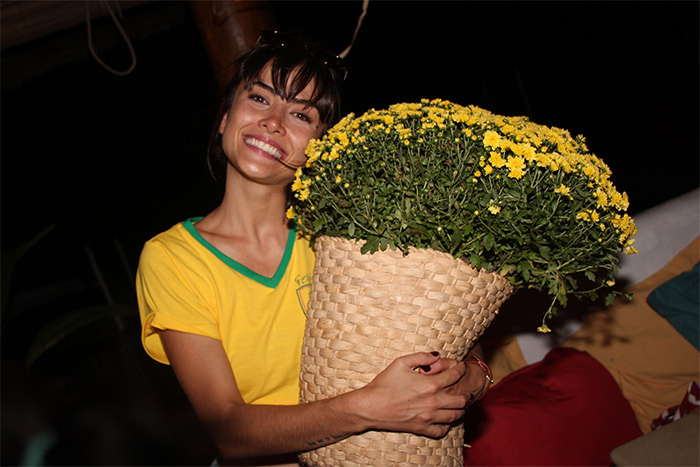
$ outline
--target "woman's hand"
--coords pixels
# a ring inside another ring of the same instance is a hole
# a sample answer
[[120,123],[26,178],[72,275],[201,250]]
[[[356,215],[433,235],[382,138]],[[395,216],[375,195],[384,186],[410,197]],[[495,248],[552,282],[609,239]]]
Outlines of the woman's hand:
[[446,389],[449,393],[462,395],[466,397],[469,403],[477,401],[484,395],[487,388],[487,373],[478,365],[468,365],[465,363],[473,353],[481,357],[483,353],[481,346],[478,343],[469,353],[462,363],[452,359],[447,359],[441,358],[430,366],[429,371],[425,371],[425,374],[437,374],[458,365],[463,365],[467,368],[464,375],[458,382]]
[[[450,428],[450,424],[463,417],[468,396],[449,389],[464,376],[466,369],[464,364],[451,365],[448,369],[440,363],[440,356],[422,352],[400,357],[393,362],[366,386],[356,392],[356,410],[370,429],[409,432],[435,438],[443,437]],[[432,371],[432,365],[439,365],[439,371]],[[426,366],[431,366],[430,374],[426,374]]]

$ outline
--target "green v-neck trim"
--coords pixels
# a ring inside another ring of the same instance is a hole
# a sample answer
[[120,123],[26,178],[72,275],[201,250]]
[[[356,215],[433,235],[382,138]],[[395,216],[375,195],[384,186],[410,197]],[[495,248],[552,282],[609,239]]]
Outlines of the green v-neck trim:
[[193,217],[182,222],[183,227],[201,244],[227,265],[236,271],[253,280],[267,287],[274,288],[278,285],[285,273],[291,257],[296,237],[296,228],[290,229],[284,254],[276,272],[272,277],[267,277],[257,273],[229,257],[208,242],[194,226],[203,217]]

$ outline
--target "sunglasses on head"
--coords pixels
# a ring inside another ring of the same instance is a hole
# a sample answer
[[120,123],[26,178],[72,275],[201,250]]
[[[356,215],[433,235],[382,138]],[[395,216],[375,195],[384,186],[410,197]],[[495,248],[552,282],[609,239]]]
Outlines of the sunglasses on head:
[[322,51],[299,39],[291,35],[274,30],[263,30],[256,44],[267,45],[272,45],[282,47],[291,47],[297,50],[303,50],[311,56],[320,61],[326,66],[334,70],[340,74],[344,81],[347,77],[347,67],[342,57]]

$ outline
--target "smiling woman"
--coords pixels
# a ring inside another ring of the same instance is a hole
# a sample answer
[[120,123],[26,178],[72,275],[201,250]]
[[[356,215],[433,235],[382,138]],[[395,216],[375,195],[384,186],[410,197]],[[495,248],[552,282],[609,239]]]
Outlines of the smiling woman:
[[[321,125],[319,112],[311,100],[314,82],[309,83],[296,97],[289,100],[282,97],[284,93],[276,90],[271,84],[271,71],[269,66],[263,70],[261,81],[257,81],[247,88],[241,83],[229,113],[222,120],[219,130],[222,136],[222,146],[228,157],[229,168],[235,167],[239,172],[242,168],[230,156],[235,155],[240,158],[252,152],[259,156],[281,162],[286,166],[302,166],[305,160],[304,150],[309,140],[320,135]],[[288,178],[289,170],[281,170]],[[235,173],[229,173],[228,177],[232,177]],[[252,162],[257,162],[257,156]],[[242,147],[235,146],[242,143]]]
[[362,388],[324,400],[299,405],[301,350],[315,258],[307,239],[297,235],[295,223],[286,217],[296,167],[306,162],[305,149],[310,139],[319,137],[338,118],[339,91],[344,75],[341,61],[287,35],[269,34],[236,62],[236,73],[225,94],[209,145],[210,165],[224,182],[224,196],[219,206],[206,216],[186,220],[148,241],[142,250],[137,279],[137,291],[143,328],[142,341],[147,353],[159,362],[170,364],[200,420],[210,429],[223,463],[266,465],[295,462],[297,452],[333,443],[364,430],[403,431],[431,437],[442,437],[453,423],[463,416],[466,403],[484,388],[484,369],[440,357],[437,353],[421,352],[399,357]]

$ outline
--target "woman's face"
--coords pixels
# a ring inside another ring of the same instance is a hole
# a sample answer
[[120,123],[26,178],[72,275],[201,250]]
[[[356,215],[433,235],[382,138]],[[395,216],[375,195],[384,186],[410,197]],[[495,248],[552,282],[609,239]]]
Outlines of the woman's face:
[[294,170],[276,161],[281,159],[286,165],[299,166],[306,161],[305,149],[310,139],[320,136],[322,127],[318,110],[309,101],[313,91],[313,82],[293,99],[288,101],[281,98],[273,89],[269,66],[264,69],[259,81],[254,82],[251,88],[246,90],[242,84],[238,89],[229,112],[222,120],[219,130],[222,136],[222,146],[229,162],[228,170],[236,170],[247,178],[271,184],[280,183],[288,184],[294,178]]

